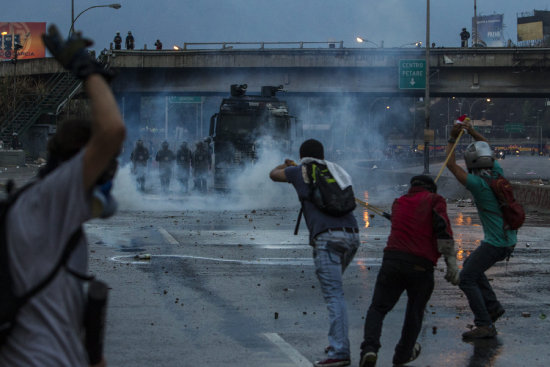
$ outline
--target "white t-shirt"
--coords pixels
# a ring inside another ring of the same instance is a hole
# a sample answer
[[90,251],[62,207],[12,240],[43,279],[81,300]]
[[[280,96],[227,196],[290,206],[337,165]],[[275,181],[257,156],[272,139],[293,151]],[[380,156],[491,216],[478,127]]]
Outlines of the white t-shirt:
[[[11,273],[14,280],[16,294],[22,294],[44,279],[58,262],[70,237],[91,215],[90,201],[85,191],[83,183],[83,159],[84,149],[82,151],[21,194],[8,213],[7,222],[7,240]],[[88,366],[87,355],[82,342],[82,324],[85,299],[83,288],[83,282],[62,267],[51,283],[29,300],[19,313],[16,325],[4,347],[0,351],[0,366],[12,366],[69,367]],[[87,241],[83,234],[67,263],[68,267],[79,274],[86,274],[88,269]]]

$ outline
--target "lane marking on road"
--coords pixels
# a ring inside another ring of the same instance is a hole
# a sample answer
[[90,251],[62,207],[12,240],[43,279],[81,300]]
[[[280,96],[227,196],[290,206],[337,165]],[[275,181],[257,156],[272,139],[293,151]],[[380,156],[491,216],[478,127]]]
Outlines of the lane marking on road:
[[312,363],[298,351],[285,341],[281,336],[276,333],[264,333],[263,335],[273,343],[299,367],[311,367]]
[[[222,263],[230,263],[244,265],[285,265],[314,266],[312,258],[259,258],[255,260],[243,260],[205,257],[199,256],[172,254],[161,254],[157,255],[149,254],[149,258],[145,260],[134,260],[137,255],[126,255],[114,256],[109,259],[112,261],[124,263],[145,265],[150,263],[155,258],[174,258],[210,261]],[[350,265],[369,266],[373,266],[380,265],[382,260],[381,258],[355,258]]]
[[179,245],[179,242],[167,231],[162,227],[158,227],[158,230],[161,234],[167,241],[169,244],[174,245]]

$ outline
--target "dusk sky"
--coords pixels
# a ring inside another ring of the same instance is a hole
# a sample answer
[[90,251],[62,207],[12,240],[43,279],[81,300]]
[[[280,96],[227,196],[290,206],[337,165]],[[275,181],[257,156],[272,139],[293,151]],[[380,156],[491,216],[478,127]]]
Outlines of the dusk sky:
[[[136,39],[136,49],[142,49],[145,43],[149,49],[154,48],[155,39],[161,39],[165,49],[188,42],[330,41],[344,41],[344,47],[366,47],[355,42],[355,36],[361,36],[378,44],[383,40],[385,47],[397,47],[425,39],[426,0],[386,0],[382,1],[366,0],[138,0],[91,1],[87,0],[74,0],[75,16],[89,6],[116,3],[122,4],[122,9],[100,8],[90,9],[77,20],[75,28],[94,40],[96,51],[108,47],[116,32],[120,31],[123,39],[130,29]],[[439,46],[456,47],[460,46],[459,33],[464,26],[471,32],[471,18],[474,12],[474,1],[431,0],[431,41]],[[71,0],[22,0],[11,2],[2,8],[0,22],[39,22],[56,23],[64,35],[68,34],[71,21]],[[504,14],[504,37],[516,42],[516,23],[517,13],[538,10],[548,10],[548,0],[528,0],[522,1],[504,0],[477,0],[478,15]]]

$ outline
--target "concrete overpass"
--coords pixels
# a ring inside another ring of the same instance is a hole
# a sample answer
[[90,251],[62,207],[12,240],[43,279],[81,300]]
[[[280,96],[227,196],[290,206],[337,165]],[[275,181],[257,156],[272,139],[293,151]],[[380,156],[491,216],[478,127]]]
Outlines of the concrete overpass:
[[[116,94],[152,94],[165,93],[173,95],[228,95],[228,85],[236,83],[248,83],[250,92],[259,90],[262,85],[284,85],[286,93],[308,95],[337,93],[397,96],[423,96],[423,89],[400,89],[398,84],[399,62],[405,59],[425,59],[425,49],[419,48],[260,48],[230,48],[225,47],[221,49],[213,49],[109,51],[106,60],[119,74],[112,84]],[[550,97],[550,48],[431,48],[430,53],[430,92],[434,96]],[[31,75],[55,73],[61,71],[54,59],[18,60],[16,75]],[[5,62],[0,65],[0,76],[13,76],[13,64]]]

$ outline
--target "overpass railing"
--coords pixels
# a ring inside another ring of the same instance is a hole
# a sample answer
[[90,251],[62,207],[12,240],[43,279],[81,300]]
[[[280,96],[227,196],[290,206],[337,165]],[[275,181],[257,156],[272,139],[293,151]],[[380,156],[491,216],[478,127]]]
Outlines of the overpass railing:
[[[195,43],[192,42],[183,44],[183,47],[173,46],[173,50],[187,50],[194,49],[192,50],[209,49],[231,49],[237,46],[247,48],[254,48],[263,49],[267,46],[270,48],[283,48],[286,46],[293,46],[300,49],[307,48],[314,45],[326,45],[330,48],[336,48],[337,44],[339,48],[344,48],[343,43],[345,41],[320,41],[316,42],[294,41],[288,42],[217,42]],[[257,46],[259,47],[252,47]]]

